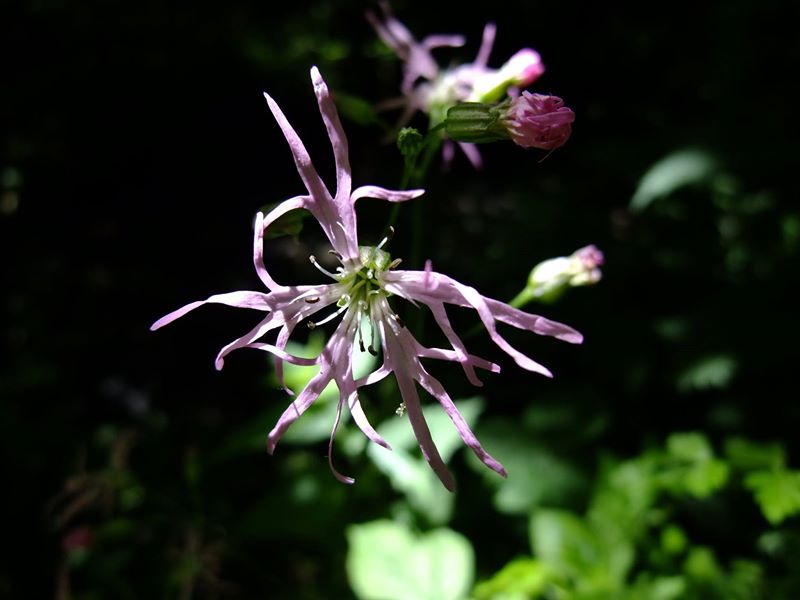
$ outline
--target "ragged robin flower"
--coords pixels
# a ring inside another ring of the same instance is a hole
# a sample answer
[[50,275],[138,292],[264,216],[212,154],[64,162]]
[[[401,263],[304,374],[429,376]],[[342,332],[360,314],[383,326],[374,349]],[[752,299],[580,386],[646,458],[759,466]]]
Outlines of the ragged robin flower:
[[[550,376],[549,371],[511,346],[496,330],[496,321],[577,344],[582,336],[570,327],[516,309],[482,295],[472,288],[431,270],[429,262],[423,271],[399,270],[400,259],[392,259],[386,250],[387,238],[374,247],[358,246],[355,202],[361,198],[376,198],[398,203],[422,195],[423,190],[395,191],[369,185],[352,190],[347,140],[325,82],[315,66],[310,72],[320,111],[332,145],[336,167],[336,194],[331,194],[314,167],[304,145],[273,98],[265,94],[269,106],[288,143],[307,193],[284,201],[266,215],[256,215],[254,243],[254,268],[269,292],[241,291],[215,295],[203,301],[193,302],[159,319],[151,328],[156,330],[202,305],[214,303],[263,311],[267,315],[249,332],[221,349],[214,364],[220,369],[226,356],[235,349],[252,347],[275,355],[277,378],[282,382],[282,362],[308,366],[315,365],[320,369],[293,400],[266,438],[270,454],[286,430],[307,410],[332,380],[339,389],[337,415],[330,435],[328,459],[333,473],[341,482],[352,483],[353,479],[338,473],[332,462],[333,439],[345,406],[362,432],[372,441],[388,449],[389,445],[372,427],[360,403],[359,389],[394,374],[412,427],[424,456],[447,489],[454,490],[454,482],[437,450],[423,416],[416,383],[436,398],[453,422],[463,440],[487,466],[505,477],[504,467],[484,450],[440,382],[428,373],[420,359],[439,359],[460,363],[470,382],[480,385],[475,368],[499,372],[498,365],[470,354],[448,321],[445,304],[475,308],[492,340],[523,368]],[[324,269],[312,255],[309,260],[332,281],[326,284],[287,286],[275,281],[264,265],[264,234],[275,221],[288,212],[300,208],[310,211],[319,223],[340,266],[333,272]],[[428,307],[450,343],[450,349],[424,347],[412,336],[390,304],[393,295]],[[286,352],[286,345],[295,327],[304,320],[312,329],[341,318],[318,357],[302,358]],[[383,357],[382,365],[367,376],[356,379],[353,374],[352,355],[355,344]],[[276,329],[278,333],[272,344],[262,339]],[[325,317],[316,317],[324,308],[330,311]]]

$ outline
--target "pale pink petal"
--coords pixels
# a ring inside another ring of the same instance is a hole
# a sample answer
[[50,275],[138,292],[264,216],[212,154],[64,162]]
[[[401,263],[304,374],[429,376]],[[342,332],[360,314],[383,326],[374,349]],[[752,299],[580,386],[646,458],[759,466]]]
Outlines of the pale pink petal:
[[[437,348],[427,348],[420,345],[417,350],[417,355],[422,358],[429,358],[454,362],[462,362],[456,351]],[[469,354],[468,355],[468,361],[475,366],[489,371],[495,373],[501,373],[501,367],[498,365],[485,359]]]
[[291,150],[298,172],[312,198],[317,199],[331,196],[313,165],[310,157],[302,141],[293,128],[276,102],[265,91],[264,96],[272,113],[283,133]]
[[421,42],[421,44],[425,49],[430,50],[443,47],[460,47],[464,45],[466,41],[463,35],[434,34],[425,37]]
[[483,165],[482,158],[476,144],[461,142],[457,143],[469,161],[476,170],[481,170]]
[[496,32],[496,27],[494,23],[487,23],[484,28],[481,45],[477,56],[473,64],[476,67],[482,68],[487,66],[490,54],[494,43]]
[[398,270],[385,273],[386,282],[392,282],[385,288],[392,292],[402,287],[404,297],[412,297],[423,303],[428,304],[432,301],[437,302],[444,302],[464,306],[469,306],[475,309],[493,341],[510,356],[523,368],[552,378],[550,371],[514,348],[497,332],[492,313],[487,304],[486,300],[473,288],[460,283],[453,279],[442,274],[430,271],[404,271]]
[[257,273],[259,277],[268,289],[272,290],[281,286],[277,284],[268,272],[264,264],[263,257],[263,241],[264,233],[273,222],[290,211],[305,208],[309,203],[311,199],[307,196],[298,196],[282,202],[265,216],[260,212],[257,213],[254,227],[254,243],[253,247],[254,265]]
[[340,121],[335,105],[330,95],[328,88],[317,67],[312,67],[310,72],[321,115],[327,131],[334,152],[337,181],[337,190],[336,195],[337,199],[350,197],[351,188],[351,170],[349,161],[348,142]]
[[354,421],[359,428],[372,442],[385,448],[391,450],[390,446],[375,430],[369,422],[363,410],[357,393],[354,392],[349,395],[348,402],[349,409]]
[[453,329],[451,325],[445,309],[443,303],[430,302],[428,306],[432,313],[437,323],[445,335],[455,351],[458,360],[461,364],[469,381],[474,385],[479,387],[483,385],[477,376],[475,372],[463,342]]
[[333,452],[333,442],[341,417],[343,400],[341,396],[338,402],[336,416],[329,440],[328,451],[328,461],[330,470],[339,481],[346,484],[352,484],[356,481],[354,478],[341,474],[335,467],[332,460]]
[[455,482],[440,455],[435,445],[421,409],[419,397],[416,390],[414,380],[395,369],[395,374],[411,425],[423,455],[446,489],[450,491],[455,491]]
[[362,186],[353,191],[351,198],[353,203],[362,198],[369,198],[385,200],[392,202],[404,202],[421,196],[425,190],[419,189],[399,191],[386,189],[378,186],[366,185],[368,186]]
[[282,360],[298,366],[312,366],[318,364],[318,358],[309,358],[296,356],[289,353],[274,345],[263,343],[254,342],[242,347],[257,349],[270,353]]
[[508,476],[502,464],[485,451],[446,391],[438,380],[433,377],[423,369],[419,375],[419,382],[427,391],[439,401],[443,408],[454,424],[460,436],[467,446],[471,448],[476,455],[485,465],[504,477]]
[[214,295],[203,301],[196,301],[188,304],[158,319],[150,328],[152,332],[166,325],[183,316],[189,312],[205,304],[214,303],[243,308],[248,308],[265,311],[268,311],[272,309],[273,304],[267,294],[251,291],[236,291],[236,292]]
[[454,157],[455,147],[454,142],[449,139],[444,139],[442,147],[442,153],[443,169],[448,170],[451,164]]
[[311,380],[296,398],[283,413],[274,427],[269,433],[267,439],[267,449],[270,454],[274,453],[275,448],[280,439],[285,432],[313,403],[332,379],[329,369],[329,365],[324,365],[320,372]]
[[[394,270],[385,274],[387,290],[408,300],[417,299],[421,302],[427,303],[438,300],[463,307],[472,306],[454,286],[455,280],[442,274],[429,271]],[[571,343],[581,343],[584,337],[570,326],[530,313],[514,308],[507,304],[491,298],[482,297],[495,319],[517,328],[531,331],[540,335],[547,335]]]
[[454,281],[455,286],[465,299],[477,312],[494,343],[511,356],[518,365],[524,369],[542,374],[548,377],[552,377],[552,373],[543,366],[517,350],[512,346],[497,332],[493,316],[482,296],[473,288]]
[[[295,322],[286,322],[277,335],[275,346],[280,349],[284,350],[294,328],[296,324]],[[275,371],[275,375],[279,385],[290,395],[294,395],[294,392],[285,385],[283,370],[283,360],[277,359],[274,367]]]
[[215,368],[220,371],[224,366],[224,357],[232,351],[246,346],[270,331],[283,325],[283,320],[273,313],[269,315],[248,333],[225,346],[220,350],[215,360]]
[[550,320],[544,317],[517,309],[505,303],[489,298],[485,298],[486,302],[494,317],[500,321],[520,329],[531,331],[540,335],[547,335],[569,343],[578,344],[583,343],[583,335],[571,327],[562,323]]
[[355,381],[356,386],[359,387],[370,385],[382,380],[390,374],[391,374],[391,370],[384,364],[375,371]]

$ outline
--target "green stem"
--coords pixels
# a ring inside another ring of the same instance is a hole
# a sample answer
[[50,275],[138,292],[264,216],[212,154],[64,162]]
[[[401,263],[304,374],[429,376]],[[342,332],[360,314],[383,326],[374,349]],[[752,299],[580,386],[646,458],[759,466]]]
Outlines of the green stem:
[[515,296],[509,303],[512,307],[517,308],[521,308],[536,298],[535,294],[533,292],[530,288],[526,287]]

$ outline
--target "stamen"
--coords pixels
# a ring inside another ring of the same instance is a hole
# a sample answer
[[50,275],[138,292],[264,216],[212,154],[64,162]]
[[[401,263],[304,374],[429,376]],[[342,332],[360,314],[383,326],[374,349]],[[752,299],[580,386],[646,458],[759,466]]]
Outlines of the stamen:
[[305,302],[310,304],[314,304],[320,301],[320,297],[316,296],[315,297],[311,297],[305,298]]
[[388,270],[392,270],[394,269],[401,264],[402,260],[401,258],[397,258],[392,261],[388,266]]
[[366,303],[363,299],[358,302],[358,313],[355,317],[358,319],[358,323],[357,330],[359,347],[361,352],[365,352],[365,348],[363,339],[362,328],[362,315],[365,311]]
[[368,351],[374,356],[377,356],[377,352],[374,347],[375,343],[375,325],[373,321],[372,314],[372,306],[370,303],[369,308],[370,308],[368,317],[370,328],[370,343],[368,347]]
[[314,330],[316,327],[316,323],[315,323],[312,321],[307,321],[307,323],[306,323],[309,330]]
[[400,403],[400,404],[396,410],[395,413],[397,416],[402,417],[404,414],[406,410],[406,405],[404,401]]
[[331,249],[327,251],[329,252],[328,253],[334,256],[340,261],[344,260],[343,259],[343,256],[339,253],[336,251],[332,249]]
[[397,315],[393,313],[389,316],[402,328],[405,328],[405,325],[402,319]]
[[385,236],[379,244],[377,245],[377,249],[381,249],[385,244],[393,238],[395,231],[393,226],[389,226],[387,232]]
[[320,265],[313,254],[309,258],[310,262],[320,271],[326,275],[334,279],[338,279],[337,275],[332,273]]
[[342,306],[336,311],[320,321],[314,323],[314,327],[310,327],[312,329],[317,326],[325,324],[329,322],[346,311],[349,307],[349,302]]

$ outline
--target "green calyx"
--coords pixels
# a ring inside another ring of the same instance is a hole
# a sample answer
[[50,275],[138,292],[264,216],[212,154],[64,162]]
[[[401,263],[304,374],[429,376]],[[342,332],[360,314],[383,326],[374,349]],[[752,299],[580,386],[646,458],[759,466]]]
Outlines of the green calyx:
[[445,121],[445,130],[449,137],[456,141],[475,143],[493,142],[508,139],[509,135],[501,120],[507,106],[506,104],[494,105],[475,102],[465,102],[454,105],[448,109]]

